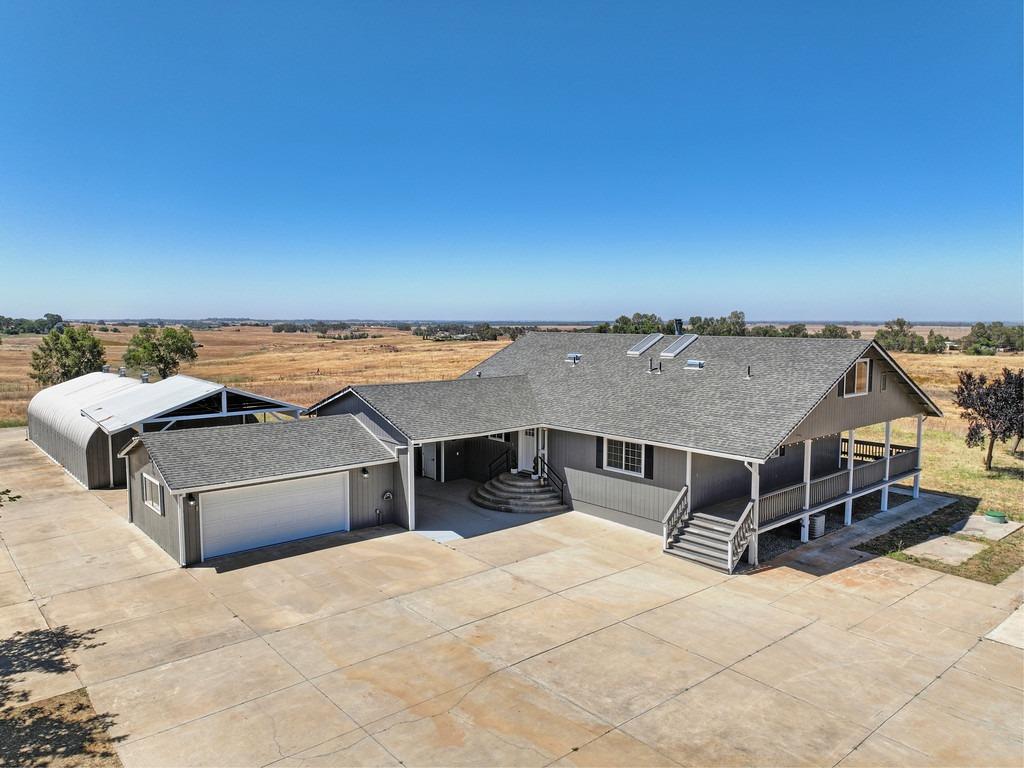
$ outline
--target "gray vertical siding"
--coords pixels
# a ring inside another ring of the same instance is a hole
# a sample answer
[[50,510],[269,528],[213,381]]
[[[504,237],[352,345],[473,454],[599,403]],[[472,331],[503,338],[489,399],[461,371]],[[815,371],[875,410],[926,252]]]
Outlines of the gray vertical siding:
[[409,515],[408,500],[412,494],[415,478],[410,474],[408,458],[409,447],[404,446],[397,448],[396,480],[393,493],[394,497],[393,513],[394,517],[393,523],[409,529]]
[[[786,442],[837,433],[848,429],[872,425],[889,420],[913,416],[924,412],[925,408],[898,374],[884,360],[876,351],[870,350],[869,356],[873,361],[872,385],[869,394],[853,397],[839,397],[837,385],[828,394],[792,432]],[[881,388],[883,374],[888,384],[883,392]]]
[[355,415],[366,428],[379,439],[389,445],[404,445],[407,441],[406,437],[375,410],[371,408],[363,401],[353,394],[348,394],[324,406],[316,414],[322,416],[341,414],[348,414]]
[[183,513],[185,517],[185,565],[197,564],[202,560],[199,506],[198,500],[194,505],[183,502]]
[[449,440],[443,442],[444,468],[444,480],[447,482],[460,479],[466,477],[466,440]]
[[685,483],[685,452],[659,447],[654,447],[654,470],[652,479],[640,478],[598,468],[596,457],[596,437],[559,430],[548,430],[547,462],[565,479],[570,498],[566,500],[582,511],[608,510],[617,513],[615,519],[649,530],[660,529],[660,523],[671,503]]
[[144,446],[140,445],[129,457],[131,477],[129,502],[132,522],[142,530],[166,552],[180,562],[180,550],[177,502],[167,487],[161,484],[164,515],[159,514],[144,504],[142,498],[142,476],[144,472],[158,479],[159,477]]
[[510,439],[507,443],[485,437],[470,438],[464,441],[463,462],[463,468],[464,476],[478,482],[486,482],[488,478],[488,470],[490,463],[500,456],[504,451],[512,450],[514,463],[518,440],[518,432],[508,433]]
[[[395,500],[384,500],[383,495],[388,491],[396,496],[397,463],[366,467],[368,474],[364,477],[359,469],[349,471],[350,503],[350,529],[355,529],[395,522]],[[377,514],[378,509],[381,514],[379,520]]]

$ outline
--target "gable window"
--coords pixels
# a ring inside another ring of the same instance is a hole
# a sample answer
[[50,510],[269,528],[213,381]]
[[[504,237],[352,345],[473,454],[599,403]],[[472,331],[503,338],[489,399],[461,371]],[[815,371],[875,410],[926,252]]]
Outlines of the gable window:
[[163,515],[163,511],[161,487],[158,481],[150,475],[143,473],[142,478],[142,495],[144,504],[158,514]]
[[871,361],[868,359],[861,359],[856,362],[853,367],[847,372],[844,383],[844,397],[853,397],[867,394],[870,390]]
[[644,476],[644,446],[640,443],[609,439],[605,443],[605,469],[617,471],[640,476]]

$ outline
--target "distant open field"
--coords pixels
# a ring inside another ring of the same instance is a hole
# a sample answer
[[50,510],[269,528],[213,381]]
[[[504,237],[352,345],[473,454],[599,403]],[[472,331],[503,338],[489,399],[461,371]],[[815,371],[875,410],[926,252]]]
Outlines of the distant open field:
[[[392,328],[367,328],[367,332],[380,337],[348,341],[325,340],[308,333],[273,333],[269,327],[242,326],[194,332],[202,346],[197,363],[183,367],[182,372],[307,406],[349,384],[455,378],[509,342],[432,342]],[[977,357],[957,353],[942,355],[895,354],[896,359],[939,405],[945,416],[926,420],[923,487],[978,497],[980,508],[999,507],[1019,519],[1024,519],[1024,463],[1021,456],[1012,456],[1009,445],[997,445],[994,471],[986,474],[981,467],[982,449],[967,449],[962,440],[967,427],[950,400],[958,369],[966,368],[995,375],[1004,367],[1024,368],[1024,355]],[[37,389],[28,377],[30,356],[39,336],[4,336],[0,345],[0,425],[12,426],[24,423],[26,405]],[[108,361],[116,367],[135,328],[123,328],[120,333],[97,332],[107,349]],[[909,444],[914,441],[914,423],[909,420],[895,423],[893,440]],[[960,327],[936,327],[937,331],[951,336]],[[880,428],[860,435],[868,439],[881,438]],[[876,326],[860,326],[866,338],[874,330]],[[917,326],[914,330],[927,333],[927,328]]]
[[[971,330],[970,325],[918,325],[913,325],[913,331],[925,337],[933,330],[938,334],[942,335],[954,340],[966,336]],[[878,330],[883,326],[874,324],[837,323],[843,325],[852,331],[860,331],[862,338],[873,339]],[[823,327],[824,323],[806,323],[807,330],[812,333],[820,331]],[[764,322],[751,322],[750,326],[761,326],[771,324],[781,327],[790,324],[785,322],[768,323]]]
[[[310,333],[273,333],[269,327],[241,326],[193,332],[201,346],[196,363],[183,366],[181,372],[307,406],[349,384],[455,378],[509,342],[434,342],[391,328],[365,328],[374,338],[344,341],[321,339]],[[0,336],[0,423],[9,426],[24,423],[27,402],[38,389],[28,377],[32,349],[38,344],[39,335]],[[119,333],[95,332],[106,348],[108,362],[116,368],[136,327],[122,327]]]

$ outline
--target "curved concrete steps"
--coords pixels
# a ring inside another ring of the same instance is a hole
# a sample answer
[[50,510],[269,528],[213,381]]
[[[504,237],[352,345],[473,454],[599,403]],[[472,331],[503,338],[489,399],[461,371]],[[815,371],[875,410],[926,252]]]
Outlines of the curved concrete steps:
[[549,485],[538,480],[506,472],[479,486],[470,493],[470,501],[483,508],[504,512],[537,514],[569,511],[569,507],[561,503],[558,491]]

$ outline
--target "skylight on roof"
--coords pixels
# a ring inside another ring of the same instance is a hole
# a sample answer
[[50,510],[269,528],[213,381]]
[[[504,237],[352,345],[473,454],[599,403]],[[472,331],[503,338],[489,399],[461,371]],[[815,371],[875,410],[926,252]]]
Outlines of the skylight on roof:
[[648,335],[639,342],[635,344],[627,351],[626,355],[637,357],[647,350],[663,338],[663,333],[653,333]]
[[687,347],[697,339],[697,334],[686,334],[681,336],[674,341],[665,349],[660,354],[660,358],[675,358]]

